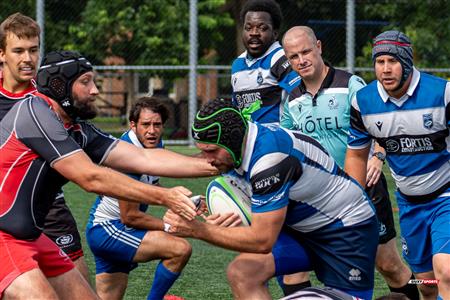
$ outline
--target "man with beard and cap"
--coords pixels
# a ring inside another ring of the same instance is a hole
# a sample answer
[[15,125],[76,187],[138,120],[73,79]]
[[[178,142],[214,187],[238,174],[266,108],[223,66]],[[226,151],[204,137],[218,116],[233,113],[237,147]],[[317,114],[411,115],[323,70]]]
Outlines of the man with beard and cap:
[[42,231],[45,217],[56,195],[67,181],[72,181],[87,191],[140,203],[168,206],[190,220],[196,216],[195,206],[189,198],[191,192],[184,187],[164,188],[142,183],[116,171],[176,177],[210,176],[217,173],[217,169],[209,164],[206,159],[185,156],[162,149],[142,149],[102,132],[82,118],[92,118],[97,113],[94,103],[98,90],[95,84],[93,68],[87,59],[73,51],[49,52],[43,60],[37,76],[37,86],[40,93],[28,97],[12,106],[0,122],[0,180],[1,184],[0,215],[0,297],[26,299],[55,299],[59,298],[88,299],[99,299],[95,293],[70,260]]
[[252,120],[264,124],[270,123],[279,124],[280,116],[280,105],[283,89],[289,91],[298,84],[300,78],[291,68],[284,54],[283,48],[277,40],[282,19],[280,5],[273,0],[250,0],[245,3],[240,13],[240,21],[242,25],[242,40],[246,51],[233,61],[232,68],[231,83],[233,91],[233,101],[246,116]]
[[351,124],[345,164],[345,170],[363,186],[366,182],[366,165],[371,142],[374,138],[386,151],[386,157],[397,188],[396,195],[399,213],[403,255],[418,280],[427,279],[429,284],[421,284],[419,287],[424,299],[436,299],[438,290],[440,299],[450,299],[450,138],[449,134],[450,120],[450,83],[443,79],[418,71],[413,64],[413,53],[410,39],[402,32],[394,30],[381,33],[374,40],[372,55],[376,77],[375,81],[358,91],[352,102],[351,115]]
[[169,210],[163,219],[170,225],[169,232],[183,236],[191,236],[224,248],[241,252],[228,267],[227,274],[235,299],[270,299],[267,281],[276,276],[314,270],[319,280],[326,285],[363,299],[371,299],[373,290],[374,268],[378,231],[374,210],[362,187],[342,171],[319,143],[313,139],[296,131],[289,131],[278,126],[266,126],[248,121],[233,105],[231,100],[215,99],[206,103],[197,114],[192,129],[192,135],[203,155],[222,172],[235,171],[239,179],[251,186],[251,226],[242,227],[225,227],[201,222],[197,220],[186,221]]
[[[322,58],[323,46],[322,41],[318,40],[313,30],[305,26],[295,26],[288,30],[283,38],[283,47],[292,67],[302,78],[300,85],[294,89],[283,102],[283,111],[281,121],[281,126],[291,129],[299,130],[320,142],[342,169],[344,166],[345,156],[347,148],[348,132],[350,125],[350,117],[351,101],[358,90],[365,86],[365,82],[359,77],[342,70],[336,69]],[[383,277],[391,291],[403,293],[413,300],[419,300],[419,291],[415,285],[408,284],[409,279],[414,279],[411,271],[402,260],[397,247],[396,233],[393,213],[386,179],[382,171],[385,153],[375,142],[369,156],[367,176],[368,180],[366,191],[375,207],[379,224],[379,244],[376,259],[376,267]],[[292,275],[288,279],[294,279]]]

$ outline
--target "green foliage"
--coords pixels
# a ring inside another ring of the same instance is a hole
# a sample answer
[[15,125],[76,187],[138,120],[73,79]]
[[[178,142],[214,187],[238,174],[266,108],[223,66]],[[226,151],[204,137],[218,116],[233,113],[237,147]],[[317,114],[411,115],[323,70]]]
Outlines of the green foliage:
[[[188,63],[189,47],[189,1],[175,0],[142,0],[125,1],[89,0],[82,14],[82,23],[69,26],[69,31],[73,38],[66,46],[70,48],[76,47],[97,63],[102,63],[106,57],[115,56],[124,59],[125,63],[131,65],[180,65]],[[199,30],[201,35],[205,34],[214,33],[209,39],[202,39],[201,47],[205,49],[214,47],[215,42],[223,39],[219,29],[224,26],[230,26],[232,21],[226,14],[217,16],[217,10],[225,1],[199,1],[198,7],[199,15]]]
[[[386,21],[390,24],[376,32],[373,32],[371,38],[375,37],[379,33],[385,30],[393,29],[403,31],[411,40],[413,45],[415,66],[428,68],[437,67],[450,67],[450,43],[447,38],[450,33],[450,20],[447,15],[450,10],[450,1],[440,0],[433,1],[413,0],[409,1],[380,1],[377,3],[359,3],[356,7],[364,17],[368,19],[376,19]],[[363,48],[363,55],[357,58],[357,65],[362,66],[367,66],[371,59],[372,40],[370,39]]]

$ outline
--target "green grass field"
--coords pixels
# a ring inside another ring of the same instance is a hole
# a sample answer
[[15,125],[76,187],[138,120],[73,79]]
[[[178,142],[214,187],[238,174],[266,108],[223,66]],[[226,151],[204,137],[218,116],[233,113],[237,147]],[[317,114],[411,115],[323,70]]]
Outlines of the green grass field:
[[[188,300],[219,299],[233,299],[226,278],[225,271],[228,264],[237,253],[219,248],[198,240],[190,239],[193,249],[193,254],[181,277],[177,281],[169,293],[181,296]],[[91,281],[94,282],[95,266],[92,255],[86,243],[84,234],[90,208],[96,195],[87,193],[70,182],[64,188],[67,201],[77,221],[83,240],[85,255],[91,274]],[[130,274],[129,283],[125,299],[145,299],[151,285],[157,261],[148,263],[142,264]],[[167,187],[181,185],[188,187],[195,194],[204,194],[206,186],[212,178],[188,179],[175,179],[161,178],[161,184]],[[380,274],[376,271],[375,297],[383,295],[389,292]],[[272,280],[269,286],[274,299],[282,297],[282,293],[275,280]],[[154,215],[162,216],[166,209],[154,206],[148,210]],[[185,153],[193,152],[196,150],[185,147],[174,147],[173,150]],[[394,184],[388,175],[388,183],[391,190],[391,200],[393,200],[392,190]],[[398,213],[394,213],[395,218],[398,225]],[[312,279],[314,284],[319,284],[316,280]]]

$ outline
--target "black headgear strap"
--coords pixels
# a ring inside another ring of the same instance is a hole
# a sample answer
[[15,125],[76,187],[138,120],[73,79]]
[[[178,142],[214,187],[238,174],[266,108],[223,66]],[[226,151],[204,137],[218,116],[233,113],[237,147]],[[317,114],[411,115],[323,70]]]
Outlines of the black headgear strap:
[[74,119],[77,117],[74,108],[74,100],[72,94],[72,86],[75,80],[83,74],[93,70],[91,63],[77,52],[71,51],[54,51],[48,53],[43,59],[36,78],[37,87],[38,91],[58,102],[67,114]]

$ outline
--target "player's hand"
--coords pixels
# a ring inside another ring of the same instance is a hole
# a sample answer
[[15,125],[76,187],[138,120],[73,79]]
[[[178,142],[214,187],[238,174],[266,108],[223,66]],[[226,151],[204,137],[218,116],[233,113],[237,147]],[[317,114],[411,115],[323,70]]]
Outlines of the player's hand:
[[370,187],[376,184],[380,178],[382,172],[383,162],[379,159],[374,156],[368,160],[367,166],[367,170],[366,187]]
[[181,186],[176,186],[178,187],[169,188],[166,197],[166,206],[175,213],[189,220],[194,219],[197,214],[196,212],[196,208],[194,204],[189,197],[192,195],[191,191]]
[[231,212],[227,213],[221,214],[213,214],[208,216],[202,215],[202,217],[205,221],[207,223],[213,225],[225,227],[232,227],[239,226],[242,222],[240,217],[238,214]]
[[194,235],[194,230],[195,224],[199,222],[196,220],[189,221],[175,213],[169,209],[165,214],[163,218],[164,222],[170,225],[167,232],[182,237],[193,237]]

